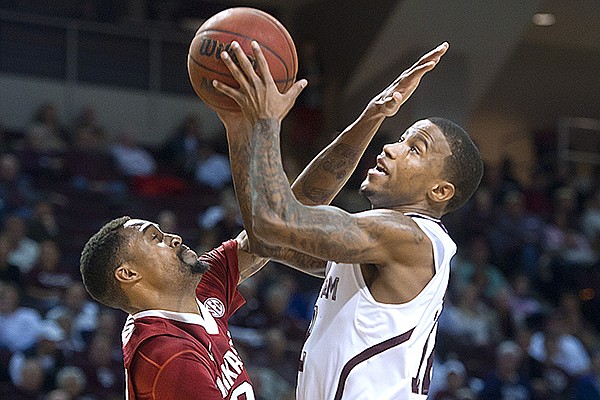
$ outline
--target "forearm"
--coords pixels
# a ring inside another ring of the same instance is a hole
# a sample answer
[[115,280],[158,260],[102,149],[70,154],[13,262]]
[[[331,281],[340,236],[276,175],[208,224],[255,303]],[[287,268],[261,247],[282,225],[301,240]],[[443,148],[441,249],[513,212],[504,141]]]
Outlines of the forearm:
[[268,231],[276,226],[278,222],[285,221],[285,215],[299,205],[291,190],[282,165],[279,134],[280,130],[280,123],[276,120],[270,119],[268,120],[258,120],[253,127],[254,132],[252,141],[250,145],[251,153],[249,175],[253,227],[259,226],[263,228],[260,236],[270,240]]
[[345,184],[356,168],[360,159],[385,118],[382,114],[376,112],[372,109],[368,108],[330,144],[319,153],[303,171],[296,180],[292,187],[294,193],[299,202],[308,205],[316,205],[329,204]]

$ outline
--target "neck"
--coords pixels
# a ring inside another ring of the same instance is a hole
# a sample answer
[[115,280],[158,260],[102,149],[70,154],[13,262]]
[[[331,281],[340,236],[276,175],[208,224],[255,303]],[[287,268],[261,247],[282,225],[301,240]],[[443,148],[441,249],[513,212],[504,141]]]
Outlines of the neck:
[[135,314],[142,311],[155,310],[162,310],[183,313],[192,313],[199,314],[198,304],[196,299],[195,290],[190,293],[190,292],[186,290],[184,295],[181,291],[177,293],[167,294],[162,293],[151,296],[152,298],[140,296],[131,296],[138,299],[127,311],[132,314]]
[[381,207],[373,206],[374,209],[380,208],[387,209],[391,209],[399,212],[404,214],[407,213],[415,213],[423,215],[437,219],[441,219],[443,212],[434,210],[429,207],[424,207],[420,205],[416,204],[408,205],[390,206],[386,207],[382,206]]

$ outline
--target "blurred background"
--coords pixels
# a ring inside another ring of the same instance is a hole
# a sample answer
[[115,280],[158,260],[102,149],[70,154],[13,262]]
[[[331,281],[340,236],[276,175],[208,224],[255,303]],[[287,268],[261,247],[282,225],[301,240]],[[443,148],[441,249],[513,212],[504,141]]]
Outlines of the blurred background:
[[[238,234],[242,227],[229,172],[224,132],[217,116],[194,95],[186,71],[187,49],[196,29],[213,14],[232,6],[253,6],[273,14],[290,30],[299,55],[299,75],[310,82],[285,122],[282,130],[284,165],[291,181],[312,157],[356,117],[369,100],[425,52],[448,40],[451,49],[395,118],[386,121],[351,180],[333,203],[353,212],[370,207],[356,190],[384,143],[395,141],[414,120],[439,115],[464,125],[481,149],[487,167],[481,187],[466,206],[443,219],[458,245],[445,310],[440,320],[431,399],[600,399],[599,305],[600,197],[600,6],[599,0],[449,0],[444,2],[429,0],[258,0],[245,2],[221,0],[0,0],[0,399],[121,399],[124,386],[119,334],[125,315],[89,300],[78,276],[79,255],[86,240],[108,220],[125,214],[157,221],[163,230],[180,233],[188,244],[203,252]],[[258,399],[292,399],[299,352],[321,282],[272,262],[259,274],[239,286],[248,302],[231,321],[231,332],[255,383]]]

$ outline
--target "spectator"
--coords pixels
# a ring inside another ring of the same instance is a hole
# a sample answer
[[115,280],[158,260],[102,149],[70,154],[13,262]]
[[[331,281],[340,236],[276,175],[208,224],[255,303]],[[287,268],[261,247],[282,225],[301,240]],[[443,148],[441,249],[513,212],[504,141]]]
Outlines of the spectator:
[[0,283],[11,283],[17,286],[19,290],[23,290],[23,278],[19,268],[13,264],[10,263],[9,259],[9,255],[11,247],[8,238],[0,235]]
[[581,233],[569,214],[560,209],[555,212],[551,223],[547,225],[544,231],[544,258],[551,263],[557,263],[567,266],[590,265],[598,259],[593,251],[591,243],[587,240],[586,236]]
[[196,182],[216,190],[219,190],[230,184],[232,180],[231,172],[228,157],[222,154],[217,152],[215,148],[210,144],[205,142],[201,142],[198,147],[197,160],[195,167],[194,174]]
[[56,242],[49,240],[45,240],[40,245],[40,252],[37,264],[26,275],[24,281],[26,295],[39,305],[44,312],[57,305],[67,289],[71,286],[73,279],[71,273],[61,262],[61,252]]
[[493,345],[499,338],[499,328],[496,314],[493,309],[489,308],[479,297],[479,290],[475,284],[470,284],[465,286],[461,292],[457,294],[456,305],[447,303],[439,319],[439,327],[440,331],[453,336],[464,345],[468,346],[483,347]]
[[36,310],[29,308],[20,305],[20,294],[17,287],[11,284],[4,283],[0,285],[0,348],[4,347],[8,348],[11,352],[20,351],[26,351],[35,345],[39,334],[43,326],[43,321],[40,315]]
[[200,122],[197,117],[189,114],[177,128],[173,134],[165,141],[160,150],[160,156],[164,163],[175,170],[175,173],[183,177],[192,177],[195,172],[197,157],[202,141],[204,140]]
[[484,236],[475,236],[469,241],[468,254],[466,259],[457,258],[453,270],[453,284],[455,291],[460,292],[467,285],[474,284],[487,301],[491,301],[502,291],[508,287],[506,280],[498,268],[490,262],[490,247],[488,242]]
[[91,398],[82,396],[85,392],[87,383],[84,372],[79,367],[73,366],[65,366],[59,370],[56,380],[56,387],[67,392],[73,400],[92,400]]
[[156,171],[157,165],[156,161],[150,152],[139,144],[130,132],[123,132],[119,137],[118,141],[111,148],[111,153],[114,158],[117,167],[122,174],[127,177],[145,177],[153,175]]
[[543,363],[550,363],[566,372],[571,377],[575,377],[587,372],[590,367],[590,359],[586,350],[581,341],[574,336],[567,333],[566,320],[564,316],[559,310],[555,310],[549,315],[542,331],[537,332],[532,336],[529,348],[529,354],[537,360]]
[[57,240],[60,233],[59,227],[53,204],[47,200],[39,200],[34,205],[32,217],[29,222],[27,231],[29,237],[39,243],[45,240]]
[[537,276],[537,267],[542,240],[541,234],[543,226],[543,221],[535,215],[530,213],[525,209],[524,196],[520,191],[510,191],[505,195],[502,208],[498,214],[490,235],[492,246],[492,253],[498,266],[505,272],[509,271],[526,272],[530,277]]
[[26,224],[24,219],[17,215],[11,215],[5,220],[4,227],[0,235],[5,237],[10,246],[10,250],[8,258],[9,263],[17,266],[22,274],[28,273],[34,265],[38,258],[40,249],[37,242],[26,236]]
[[10,153],[0,154],[0,218],[4,219],[6,215],[13,214],[17,214],[21,216],[28,216],[31,211],[31,205],[36,195],[35,191],[31,186],[29,178],[21,172],[21,167],[19,161],[15,155]]
[[475,394],[472,389],[468,386],[468,375],[464,364],[458,360],[449,360],[444,363],[444,370],[446,373],[444,388],[435,394],[433,398],[435,400],[475,400]]
[[54,105],[50,103],[45,103],[37,110],[32,123],[28,128],[26,134],[26,139],[29,147],[38,151],[63,151],[66,147],[66,141],[68,138],[67,132],[58,119],[57,111]]
[[504,341],[498,345],[496,352],[496,368],[485,380],[483,389],[479,395],[479,399],[484,400],[528,400],[532,398],[532,392],[530,384],[526,377],[522,376],[519,370],[522,359],[522,352],[518,345],[512,341]]
[[43,394],[43,385],[45,377],[43,368],[39,360],[35,359],[28,359],[23,362],[22,368],[19,371],[15,381],[0,388],[0,398],[10,400],[38,400]]
[[107,144],[107,139],[105,131],[99,123],[97,119],[96,110],[91,106],[86,106],[81,109],[79,114],[73,122],[73,131],[71,139],[71,143],[78,149],[85,149],[95,151],[100,151],[104,150]]
[[82,351],[86,343],[88,343],[97,327],[99,307],[97,303],[89,300],[83,284],[79,282],[75,282],[67,290],[65,294],[64,303],[57,305],[48,311],[46,318],[52,320],[58,320],[65,316],[71,317],[72,323],[71,330],[66,332],[74,344],[78,344],[76,351]]
[[48,130],[51,136],[64,141],[68,138],[67,131],[66,129],[60,121],[58,116],[58,112],[54,104],[48,102],[43,104],[37,109],[32,121],[32,125],[39,125]]
[[58,325],[50,321],[44,321],[41,329],[38,335],[35,346],[23,352],[15,352],[10,361],[10,370],[13,377],[17,376],[27,359],[34,359],[39,361],[44,371],[44,389],[48,391],[54,388],[55,380],[58,370],[64,366],[67,361],[65,356],[59,347],[59,343],[65,338],[65,333]]
[[560,298],[558,311],[565,317],[565,326],[568,334],[572,335],[580,340],[587,350],[591,351],[595,349],[600,345],[598,332],[584,317],[581,306],[582,306],[580,298],[576,293],[568,292],[564,292]]
[[116,360],[112,358],[112,339],[102,334],[95,334],[86,352],[82,353],[79,358],[75,362],[85,374],[87,383],[85,393],[93,398],[102,399],[115,399],[121,396],[125,384],[123,364],[121,360]]
[[207,208],[199,217],[199,224],[203,231],[214,230],[216,243],[221,243],[231,237],[235,237],[243,228],[239,207],[234,194],[233,190],[225,190],[219,195],[220,199],[219,204]]
[[593,356],[592,361],[592,368],[590,372],[578,379],[575,385],[573,400],[600,400],[600,351],[596,351]]
[[541,313],[543,310],[542,305],[540,302],[532,292],[531,287],[530,280],[528,276],[524,274],[517,274],[512,280],[512,290],[508,294],[508,305],[512,319],[516,327],[519,329],[525,328],[527,319],[532,316]]

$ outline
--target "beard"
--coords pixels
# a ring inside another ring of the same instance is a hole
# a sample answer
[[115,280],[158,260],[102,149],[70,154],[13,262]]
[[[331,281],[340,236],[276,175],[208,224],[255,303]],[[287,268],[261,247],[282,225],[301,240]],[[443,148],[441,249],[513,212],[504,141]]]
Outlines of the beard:
[[201,275],[210,269],[210,265],[206,262],[200,260],[196,253],[187,246],[182,244],[177,255],[181,262],[180,266],[183,270],[183,272],[194,275]]

